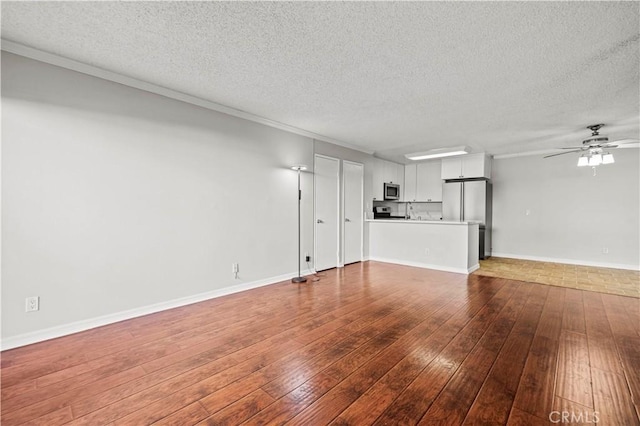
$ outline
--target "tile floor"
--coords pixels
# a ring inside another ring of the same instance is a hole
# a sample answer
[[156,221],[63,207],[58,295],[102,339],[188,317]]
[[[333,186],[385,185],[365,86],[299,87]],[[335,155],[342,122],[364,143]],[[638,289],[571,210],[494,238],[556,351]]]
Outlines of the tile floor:
[[616,269],[535,261],[494,257],[480,261],[480,269],[473,273],[477,275],[490,276],[578,289],[640,298],[640,271]]

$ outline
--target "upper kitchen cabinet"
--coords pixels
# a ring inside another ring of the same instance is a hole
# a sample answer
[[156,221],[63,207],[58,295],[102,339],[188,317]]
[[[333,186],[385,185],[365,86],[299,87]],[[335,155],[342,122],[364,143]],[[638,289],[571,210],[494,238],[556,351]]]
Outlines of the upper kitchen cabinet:
[[403,165],[388,161],[384,161],[384,182],[398,184],[402,186],[404,183],[404,169]]
[[417,175],[416,196],[418,201],[430,201],[428,202],[442,201],[441,161],[437,160],[417,164]]
[[384,160],[383,160],[374,157],[373,178],[372,186],[373,199],[380,201],[384,199],[384,185],[385,180]]
[[415,164],[404,165],[404,171],[405,175],[404,180],[405,183],[404,188],[404,201],[416,201],[416,197],[417,171],[417,165]]
[[402,193],[404,185],[404,166],[390,161],[374,158],[373,181],[373,199],[379,201],[384,200],[384,183],[392,183],[400,185],[400,194],[402,200]]
[[483,153],[479,153],[475,154],[471,154],[442,159],[441,175],[441,179],[445,180],[452,179],[481,178],[489,179],[491,176],[491,157]]
[[442,199],[441,160],[435,160],[422,163],[405,165],[405,184],[404,201],[429,202],[434,202],[443,200]]

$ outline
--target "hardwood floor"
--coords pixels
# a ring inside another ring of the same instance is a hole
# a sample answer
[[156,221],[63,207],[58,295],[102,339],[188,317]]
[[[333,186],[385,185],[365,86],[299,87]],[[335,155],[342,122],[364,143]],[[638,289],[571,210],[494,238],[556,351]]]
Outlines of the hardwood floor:
[[498,424],[527,425],[558,423],[596,423],[603,425],[639,425],[640,371],[640,299],[482,276],[468,276],[368,261],[323,273],[320,281],[299,285],[286,282],[155,314],[2,353],[2,425],[31,424],[56,425],[182,425],[291,424],[295,425]]

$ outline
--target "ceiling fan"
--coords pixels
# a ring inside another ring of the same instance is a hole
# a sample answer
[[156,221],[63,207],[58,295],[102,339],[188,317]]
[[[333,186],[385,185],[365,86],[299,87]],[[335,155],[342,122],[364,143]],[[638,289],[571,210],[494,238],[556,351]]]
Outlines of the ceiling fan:
[[551,154],[544,157],[547,158],[577,152],[584,152],[579,158],[578,166],[596,166],[602,164],[610,164],[614,162],[613,155],[606,151],[609,149],[617,148],[624,144],[637,143],[638,139],[622,139],[613,141],[609,141],[608,136],[599,134],[599,130],[604,124],[586,126],[593,132],[591,136],[583,140],[582,145],[578,146],[558,148],[568,151]]

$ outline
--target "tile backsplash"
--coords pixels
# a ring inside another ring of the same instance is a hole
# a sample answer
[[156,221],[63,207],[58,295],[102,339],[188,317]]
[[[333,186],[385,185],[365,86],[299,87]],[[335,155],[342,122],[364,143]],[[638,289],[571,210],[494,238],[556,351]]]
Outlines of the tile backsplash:
[[442,203],[426,203],[412,202],[410,203],[404,203],[407,213],[412,219],[425,220],[442,220]]
[[442,203],[412,202],[394,202],[374,201],[374,206],[381,206],[390,207],[392,216],[401,216],[405,215],[409,216],[413,219],[424,220],[441,220],[442,216]]

